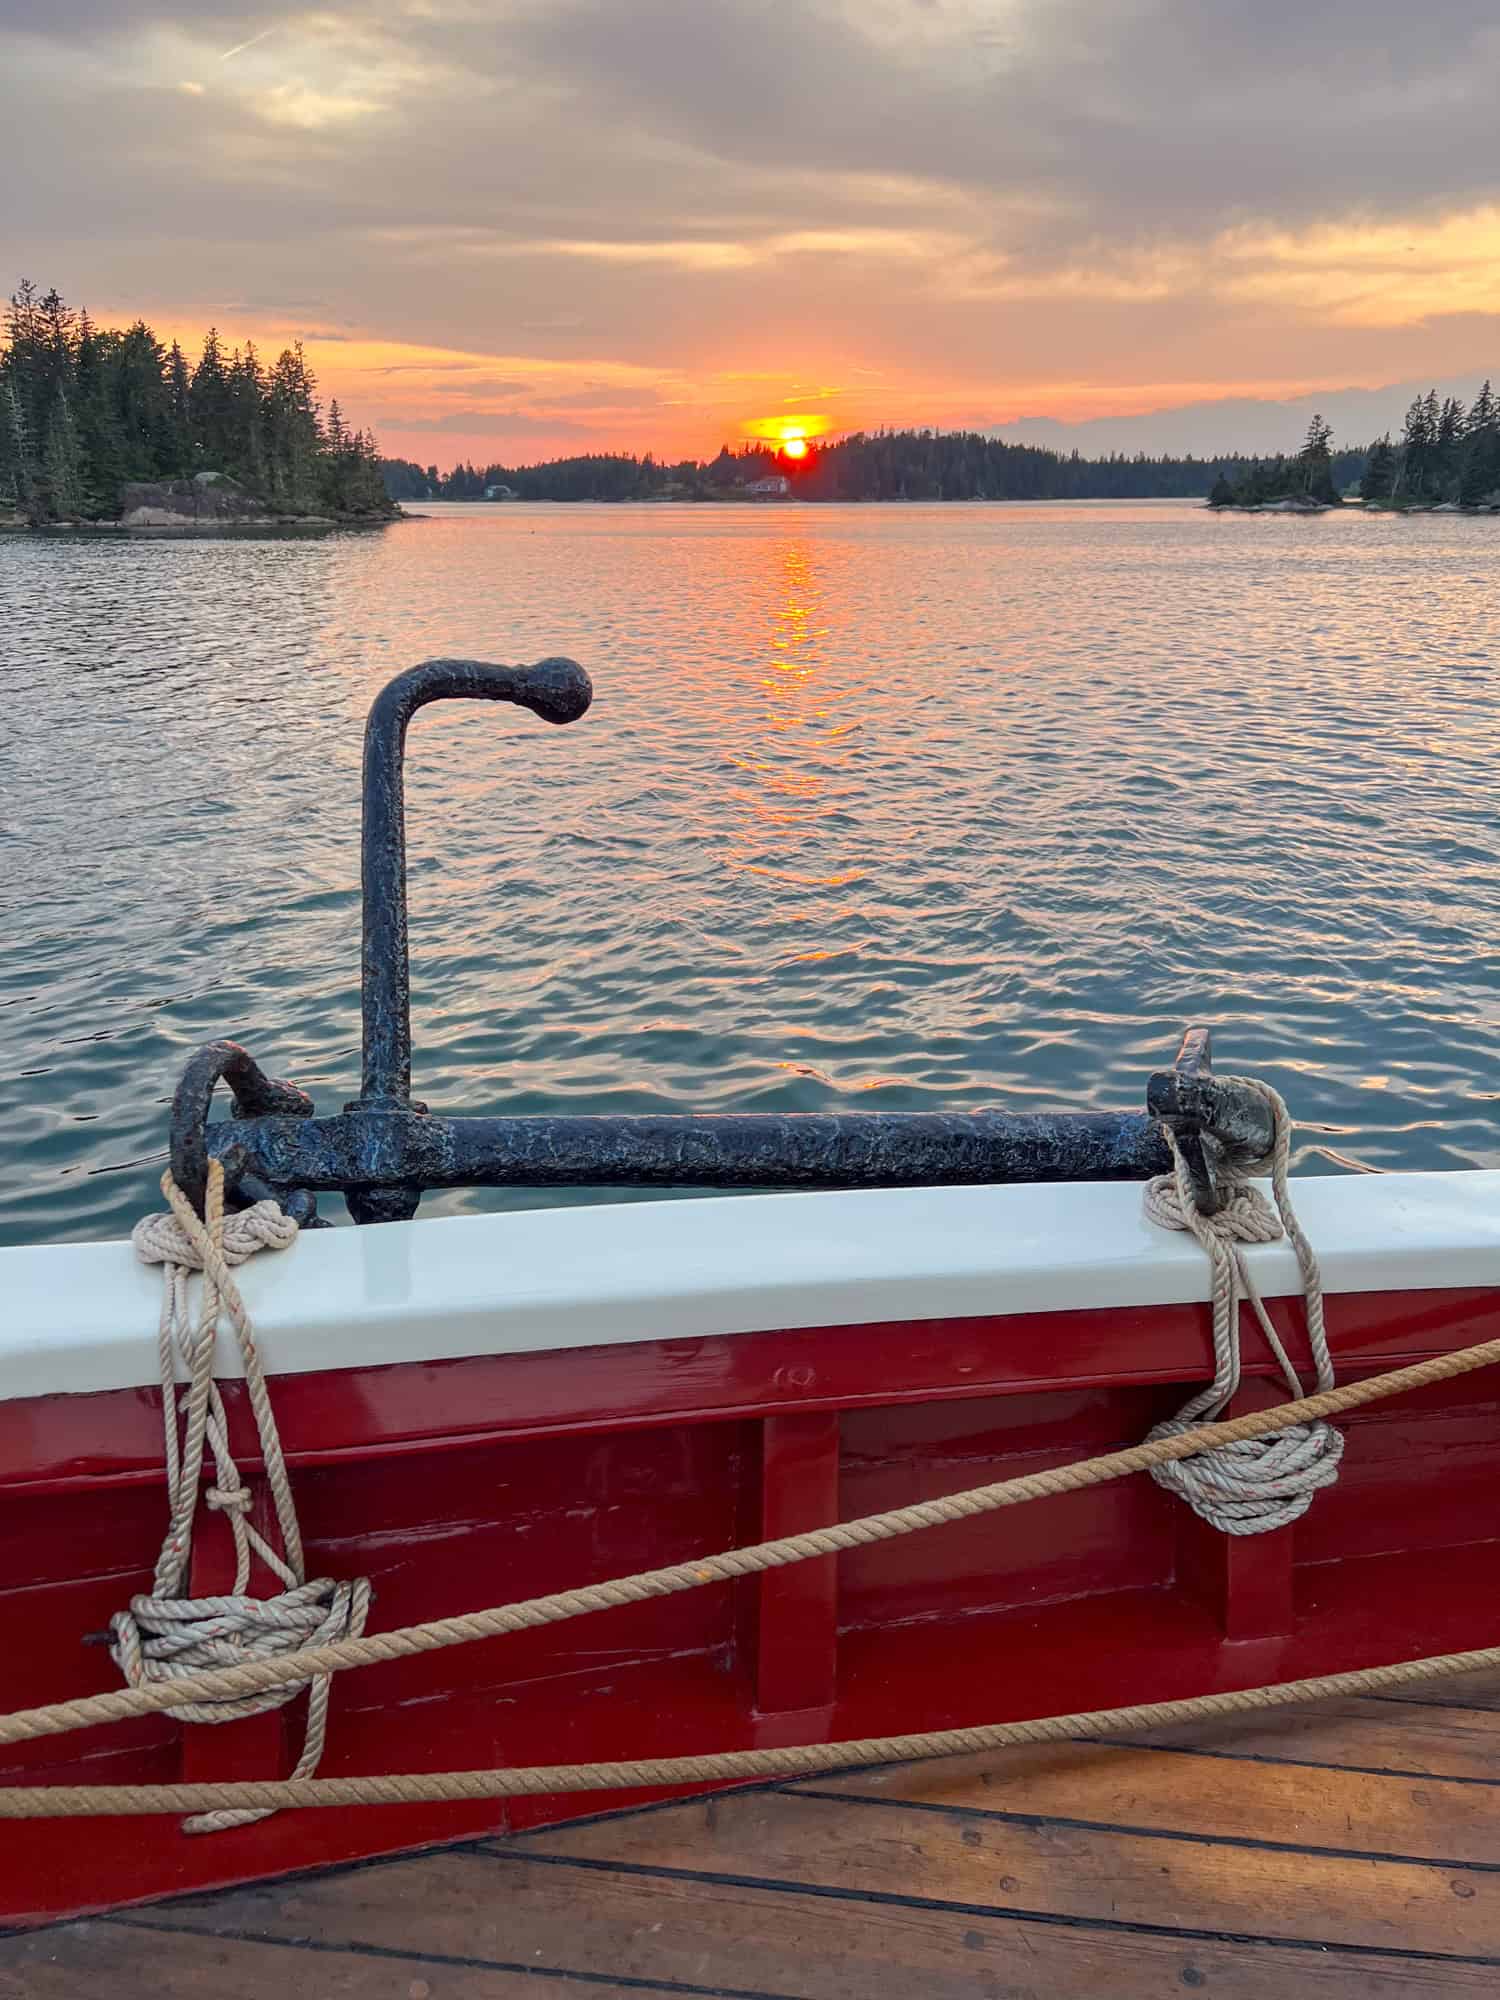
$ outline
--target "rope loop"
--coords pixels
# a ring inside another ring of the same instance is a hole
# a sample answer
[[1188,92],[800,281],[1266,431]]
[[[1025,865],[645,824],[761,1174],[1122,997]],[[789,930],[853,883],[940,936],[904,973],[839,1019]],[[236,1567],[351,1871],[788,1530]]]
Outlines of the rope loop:
[[[223,1164],[209,1162],[204,1218],[198,1218],[168,1169],[161,1182],[170,1210],[138,1222],[131,1238],[140,1261],[163,1268],[163,1302],[157,1338],[170,1518],[151,1588],[111,1619],[111,1655],[130,1688],[143,1689],[362,1636],[372,1594],[367,1580],[306,1579],[300,1527],[262,1362],[232,1270],[261,1250],[284,1251],[295,1241],[299,1226],[270,1199],[237,1214],[225,1215]],[[277,1526],[279,1547],[251,1523],[256,1503],[229,1450],[226,1410],[212,1371],[217,1334],[226,1317],[236,1338]],[[184,1723],[222,1723],[267,1712],[310,1690],[306,1734],[294,1777],[314,1776],[324,1747],[331,1673],[308,1674],[254,1693],[174,1704],[166,1712]],[[225,1516],[233,1538],[236,1576],[230,1593],[196,1599],[185,1595],[200,1490],[208,1508]],[[255,1822],[269,1811],[244,1809],[201,1813],[183,1822],[185,1833],[211,1832]],[[256,1558],[281,1587],[272,1597],[254,1597],[247,1588]],[[194,1271],[203,1273],[202,1299],[194,1315],[187,1282]],[[179,1358],[188,1377],[179,1408],[176,1382]],[[214,1476],[202,1490],[205,1450],[213,1460]]]
[[[1257,1078],[1224,1078],[1263,1097],[1273,1116],[1273,1148],[1265,1159],[1220,1172],[1225,1201],[1218,1214],[1204,1215],[1197,1207],[1174,1133],[1163,1126],[1174,1170],[1147,1183],[1143,1205],[1146,1218],[1159,1227],[1190,1233],[1210,1257],[1215,1371],[1212,1383],[1148,1434],[1148,1441],[1179,1436],[1222,1414],[1241,1384],[1241,1303],[1248,1301],[1293,1400],[1307,1392],[1275,1329],[1244,1260],[1243,1246],[1289,1239],[1299,1260],[1317,1391],[1332,1390],[1335,1378],[1325,1327],[1321,1272],[1293,1209],[1288,1183],[1292,1119],[1280,1094]],[[1343,1435],[1324,1420],[1314,1420],[1265,1437],[1238,1441],[1152,1467],[1152,1478],[1186,1502],[1196,1514],[1228,1535],[1253,1535],[1288,1526],[1307,1512],[1317,1492],[1335,1483],[1344,1447]],[[1250,1176],[1267,1173],[1271,1179],[1272,1202],[1253,1184]]]

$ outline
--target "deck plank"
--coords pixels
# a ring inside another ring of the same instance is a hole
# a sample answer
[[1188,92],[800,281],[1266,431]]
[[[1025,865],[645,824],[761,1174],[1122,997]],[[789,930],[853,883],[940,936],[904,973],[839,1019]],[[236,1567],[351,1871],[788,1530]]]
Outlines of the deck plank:
[[115,2000],[283,2000],[288,1991],[339,2000],[579,2000],[586,1995],[667,1994],[753,2000],[1045,2000],[1067,1993],[1107,1993],[1115,2000],[1179,2000],[1185,1988],[1232,2000],[1281,2000],[1294,1987],[1318,2000],[1396,2000],[1495,1994],[1500,1979],[1500,1712],[1437,1686],[1438,1705],[1355,1700],[1115,1744],[1077,1744],[825,1778],[673,1805],[161,1905],[0,1941],[0,2000],[51,2000],[99,1989]]
[[595,2000],[601,1988],[569,1971],[552,1978],[545,1967],[437,1965],[407,1952],[374,1954],[367,1950],[331,1948],[319,1941],[290,1943],[142,1928],[107,1919],[80,1922],[0,1942],[0,2000],[80,2000],[83,1995],[108,1996],[108,2000],[286,2000],[479,2000]]
[[1462,1705],[1477,1709],[1500,1711],[1500,1676],[1491,1669],[1451,1676],[1431,1682],[1423,1682],[1379,1697],[1384,1701],[1412,1706],[1436,1705],[1441,1706]]
[[[982,1913],[1023,1912],[1071,1922],[1105,1921],[1210,1936],[1224,1934],[1492,1959],[1500,1971],[1500,1873],[1210,1841],[1190,1835],[1100,1831],[1069,1824],[1011,1822],[964,1810],[933,1811],[894,1800],[887,1804],[800,1792],[710,1800],[643,1823],[632,1833],[629,1866],[696,1877],[809,1884],[844,1901],[915,1896]],[[556,1830],[533,1849],[587,1864],[617,1866],[616,1832],[599,1826]]]
[[951,1809],[1133,1834],[1140,1832],[1309,1852],[1500,1869],[1500,1790],[1491,1782],[1257,1761],[1232,1762],[1210,1755],[1078,1742],[983,1758],[837,1777],[806,1790],[811,1797],[856,1799],[890,1809],[904,1803],[928,1810]]
[[1167,1748],[1230,1760],[1257,1759],[1332,1769],[1369,1770],[1500,1783],[1500,1713],[1453,1703],[1438,1707],[1373,1698],[1354,1698],[1321,1705],[1145,1732],[1118,1740],[1140,1747]]
[[[73,1926],[41,1937],[64,1940],[53,1986],[32,1981],[13,1990],[43,2000],[81,1990],[89,1970],[108,1964],[111,2000],[172,2000],[212,1989],[230,2000],[269,2000],[315,1977],[319,1994],[425,2000],[492,2000],[492,1996],[663,1992],[730,2000],[1020,2000],[1098,1993],[1116,2000],[1177,2000],[1194,1989],[1233,2000],[1282,2000],[1293,1985],[1314,2000],[1471,2000],[1495,1992],[1496,1968],[1453,1962],[1143,1933],[1124,1926],[1095,1928],[868,1900],[841,1907],[799,1890],[643,1876],[628,1871],[636,1821],[615,1821],[624,1869],[585,1873],[528,1856],[525,1836],[497,1855],[455,1851],[161,1908],[112,1923]],[[322,1946],[314,1968],[271,1945],[312,1937]],[[116,1932],[112,1944],[88,1936],[81,1954],[74,1933]],[[237,1949],[222,1961],[213,1955],[227,1936]]]

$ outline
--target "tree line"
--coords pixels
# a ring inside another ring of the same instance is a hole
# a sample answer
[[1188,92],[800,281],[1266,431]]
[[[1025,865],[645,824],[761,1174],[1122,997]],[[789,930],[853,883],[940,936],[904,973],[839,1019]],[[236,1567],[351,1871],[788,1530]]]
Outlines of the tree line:
[[1471,408],[1455,397],[1440,400],[1435,389],[1411,402],[1398,444],[1387,434],[1357,455],[1360,470],[1351,477],[1350,455],[1333,452],[1331,429],[1320,415],[1313,416],[1304,444],[1295,455],[1248,461],[1236,474],[1220,473],[1209,494],[1211,506],[1250,506],[1299,500],[1337,506],[1355,477],[1365,503],[1405,509],[1447,505],[1469,508],[1500,507],[1500,405],[1487,379]]
[[[825,445],[813,439],[804,458],[788,460],[771,444],[748,443],[733,451],[727,445],[710,461],[659,462],[652,454],[590,454],[525,466],[459,464],[446,474],[399,458],[381,461],[388,493],[396,500],[479,500],[492,488],[526,500],[724,500],[766,476],[784,475],[796,497],[812,500],[989,500],[1183,498],[1206,496],[1220,474],[1237,479],[1251,463],[1242,457],[1209,459],[1117,454],[1092,459],[974,433],[921,429],[855,433]],[[1357,479],[1364,463],[1362,454],[1343,454],[1346,476]]]
[[1488,379],[1468,410],[1458,398],[1439,399],[1434,389],[1414,400],[1406,413],[1401,440],[1394,445],[1388,433],[1371,448],[1361,492],[1367,502],[1412,506],[1451,503],[1470,508],[1500,506],[1500,405]]
[[375,439],[347,424],[336,400],[324,412],[299,342],[266,367],[251,341],[230,350],[211,327],[192,366],[175,340],[167,347],[142,319],[123,329],[100,327],[53,291],[23,281],[8,303],[0,352],[0,504],[35,525],[118,516],[127,483],[188,477],[205,469],[231,475],[281,514],[342,516],[390,512]]

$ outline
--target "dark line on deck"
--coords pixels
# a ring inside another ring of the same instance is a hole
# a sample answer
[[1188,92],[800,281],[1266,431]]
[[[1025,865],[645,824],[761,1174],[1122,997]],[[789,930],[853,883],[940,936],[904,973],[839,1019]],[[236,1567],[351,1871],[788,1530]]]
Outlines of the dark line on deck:
[[456,1969],[499,1972],[635,1991],[692,1996],[692,2000],[796,2000],[796,1996],[762,1990],[713,1986],[614,1972],[609,1973],[434,1952],[413,1948],[405,1949],[352,1940],[339,1941],[301,1936],[279,1936],[241,1927],[205,1928],[134,1915],[121,1915],[93,1920],[129,1929],[191,1937],[207,1943],[224,1940],[332,1955],[347,1954],[389,1961],[432,1965]]
[[[1096,1742],[1115,1749],[1135,1749],[1160,1754],[1191,1756],[1218,1760],[1343,1772],[1436,1783],[1500,1788],[1500,1779],[1402,1767],[1373,1766],[1265,1753],[1215,1749],[1184,1745],[1140,1744],[1127,1737],[1077,1740]],[[1500,1752],[1500,1732],[1497,1732],[1496,1752]]]
[[1433,1709],[1465,1712],[1478,1716],[1489,1716],[1496,1727],[1500,1730],[1500,1708],[1432,1697],[1376,1694],[1365,1698],[1378,1701],[1399,1709],[1404,1708]]
[[961,1821],[993,1820],[1035,1832],[1053,1828],[1215,1847],[1473,1872],[1500,1873],[1500,1862],[1472,1861],[1304,1843],[1278,1841],[1262,1837],[1229,1835],[1121,1822],[1106,1822],[1060,1815],[1030,1813],[987,1807],[973,1807],[864,1794],[804,1789],[798,1795],[822,1802],[928,1813]]
[[524,1856],[495,1846],[478,1849],[499,1860],[520,1860],[593,1872],[798,1895],[824,1900],[976,1917],[1000,1923],[1033,1923],[1049,1927],[1215,1944],[1229,1944],[1407,1962],[1500,1967],[1500,1956],[1448,1953],[1344,1941],[1228,1931],[989,1905],[889,1891],[857,1890],[777,1878],[541,1853],[530,1849]]

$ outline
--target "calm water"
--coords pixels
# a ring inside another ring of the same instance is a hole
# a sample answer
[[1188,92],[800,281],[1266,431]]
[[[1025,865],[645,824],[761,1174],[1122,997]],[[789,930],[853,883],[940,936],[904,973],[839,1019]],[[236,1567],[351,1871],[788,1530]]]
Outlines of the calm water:
[[[131,544],[0,541],[0,1242],[119,1235],[156,1199],[170,1085],[194,1044],[227,1033],[335,1109],[358,1085],[358,774],[362,715],[383,678],[434,652],[517,660],[567,651],[595,676],[595,709],[572,729],[547,729],[510,709],[449,705],[418,720],[409,751],[416,1089],[443,1110],[1133,1106],[1185,1021],[1214,1023],[1220,1063],[1270,1076],[1333,1154],[1388,1168],[1500,1164],[1500,890],[1495,801],[1500,744],[1500,538],[1493,520],[1234,517],[1156,503],[1075,507],[684,508],[440,507],[377,538]],[[499,1203],[502,1196],[429,1197],[424,1214]]]

